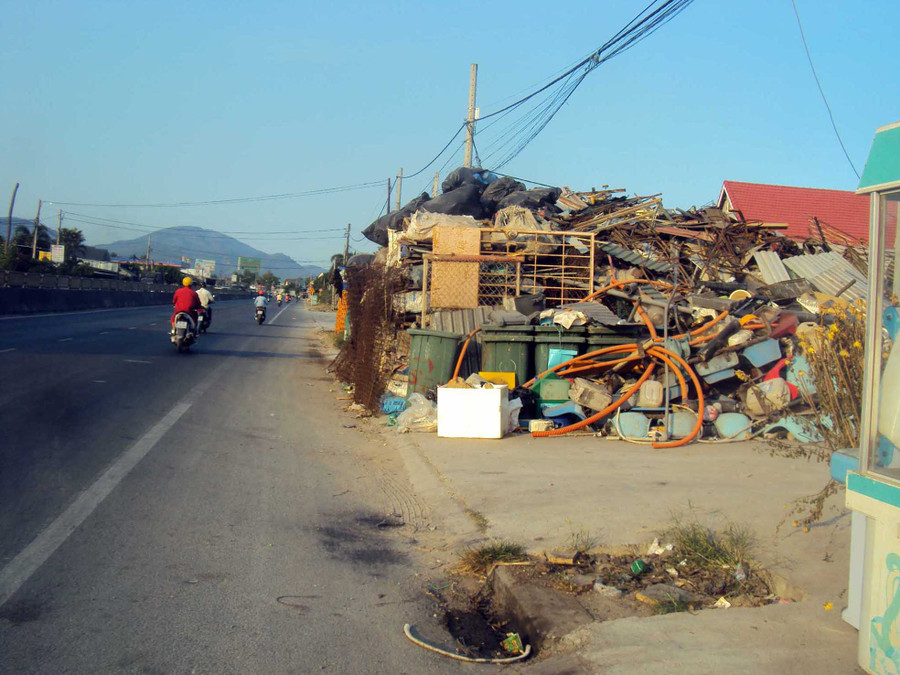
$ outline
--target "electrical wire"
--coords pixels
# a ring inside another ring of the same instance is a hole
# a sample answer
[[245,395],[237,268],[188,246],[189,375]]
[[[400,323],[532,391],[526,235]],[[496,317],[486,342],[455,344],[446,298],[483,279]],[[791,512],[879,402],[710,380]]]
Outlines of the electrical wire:
[[188,202],[117,204],[88,203],[57,201],[46,201],[45,203],[60,206],[84,206],[100,208],[170,208],[245,203],[296,198],[308,196],[312,196],[372,188],[384,184],[380,181],[372,181],[358,184],[323,188],[298,192],[248,197],[231,198],[215,200],[207,200]]
[[813,63],[808,45],[805,36],[795,0],[791,0],[793,11],[795,15],[801,38],[812,73],[818,89],[828,114],[832,127],[843,153],[858,180],[860,175],[851,159],[842,139],[839,132],[831,109]]

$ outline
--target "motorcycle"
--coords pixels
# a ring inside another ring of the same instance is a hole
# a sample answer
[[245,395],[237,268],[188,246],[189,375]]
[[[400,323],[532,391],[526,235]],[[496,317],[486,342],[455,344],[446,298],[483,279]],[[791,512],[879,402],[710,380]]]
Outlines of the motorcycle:
[[278,299],[277,301],[277,305],[279,308],[282,304],[282,300]]
[[208,329],[211,324],[211,319],[209,311],[205,308],[201,308],[198,312],[198,329],[199,333],[206,333]]
[[266,316],[266,312],[265,308],[260,306],[256,308],[255,317],[256,322],[260,325],[265,321]]
[[181,353],[189,350],[190,346],[197,340],[197,336],[195,322],[188,312],[178,312],[174,318],[174,326],[170,334],[171,342],[175,345],[178,352]]

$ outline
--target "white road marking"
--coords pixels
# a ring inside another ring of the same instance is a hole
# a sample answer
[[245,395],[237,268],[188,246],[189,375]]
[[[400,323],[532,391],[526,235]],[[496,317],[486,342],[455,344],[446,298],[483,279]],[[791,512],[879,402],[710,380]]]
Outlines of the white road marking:
[[105,335],[109,333],[109,331],[103,331],[98,334],[102,335]]
[[131,328],[130,326],[128,330],[136,330],[137,328],[137,326],[132,326]]
[[106,381],[104,380],[93,380],[93,383],[106,383]]
[[5,353],[13,351],[16,351],[16,348],[5,348],[7,349],[0,350],[0,353]]
[[157,325],[157,322],[152,322],[148,325],[153,326]]
[[271,321],[269,321],[270,324],[274,322],[287,308],[288,310],[288,306],[285,306],[275,316]]
[[134,444],[114,461],[109,468],[60,515],[0,571],[0,607],[2,607],[92,513],[129,473],[205,392],[225,366],[230,364],[230,360],[226,360],[195,388]]
[[125,359],[124,362],[131,363],[150,364],[154,363],[151,361],[143,360]]
[[71,341],[74,338],[68,337],[66,338],[59,339],[56,341],[61,342]]

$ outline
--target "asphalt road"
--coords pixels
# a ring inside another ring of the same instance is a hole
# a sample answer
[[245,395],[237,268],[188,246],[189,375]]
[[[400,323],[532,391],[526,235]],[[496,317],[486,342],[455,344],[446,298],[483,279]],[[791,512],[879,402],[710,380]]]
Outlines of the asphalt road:
[[295,304],[270,308],[268,324],[255,325],[250,300],[217,304],[211,331],[187,354],[177,354],[167,338],[168,311],[159,306],[0,320],[0,671],[48,673],[140,672],[145,673],[442,673],[470,669],[410,645],[402,635],[403,623],[438,624],[423,589],[415,529],[424,511],[403,477],[385,470],[384,448],[361,435],[338,408],[309,312]]

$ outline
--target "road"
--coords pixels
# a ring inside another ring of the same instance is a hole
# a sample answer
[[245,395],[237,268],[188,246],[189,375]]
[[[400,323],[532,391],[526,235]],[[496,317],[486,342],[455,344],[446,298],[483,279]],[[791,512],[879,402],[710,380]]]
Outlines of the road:
[[187,354],[177,354],[166,338],[168,311],[154,307],[0,319],[0,638],[0,668],[3,672],[280,673],[443,673],[469,669],[411,645],[402,635],[403,623],[438,624],[423,589],[416,528],[424,525],[423,507],[383,447],[353,428],[353,420],[339,409],[310,312],[295,304],[270,309],[270,322],[257,327],[249,300],[217,304],[211,331]]

